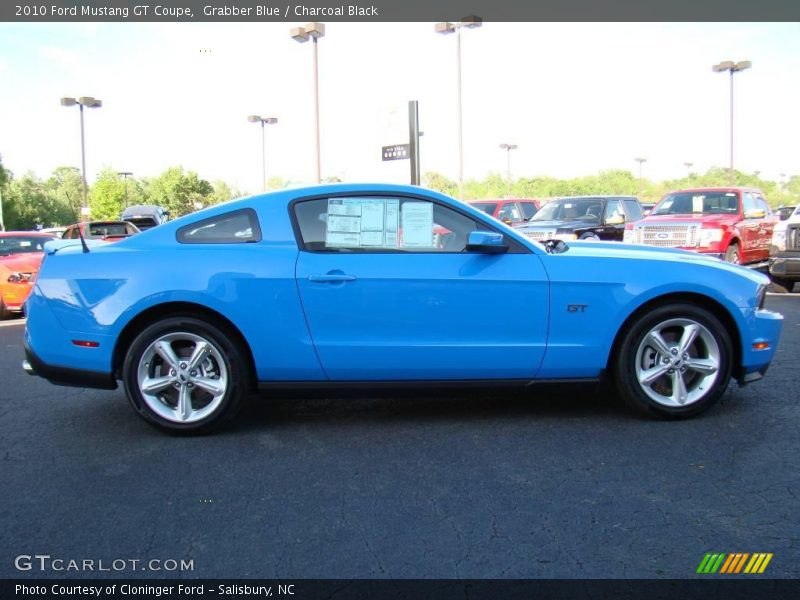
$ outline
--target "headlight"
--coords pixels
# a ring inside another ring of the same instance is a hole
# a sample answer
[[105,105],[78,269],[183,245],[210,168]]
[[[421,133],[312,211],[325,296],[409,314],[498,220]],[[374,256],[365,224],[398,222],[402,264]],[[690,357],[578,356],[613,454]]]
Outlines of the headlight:
[[778,230],[776,229],[773,233],[771,244],[779,251],[786,251],[786,233],[785,229]]
[[718,228],[713,229],[699,229],[698,246],[703,247],[708,247],[713,243],[721,241],[723,237],[723,230]]

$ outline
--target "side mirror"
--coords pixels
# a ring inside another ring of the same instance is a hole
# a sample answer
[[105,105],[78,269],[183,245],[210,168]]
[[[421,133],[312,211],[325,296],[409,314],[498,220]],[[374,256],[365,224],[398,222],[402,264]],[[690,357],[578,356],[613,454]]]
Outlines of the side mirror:
[[619,215],[615,215],[607,219],[606,222],[607,225],[619,225],[624,223],[625,221],[623,216]]
[[762,209],[753,209],[745,212],[745,219],[762,219],[766,217],[766,212]]
[[476,231],[469,232],[466,248],[467,251],[494,254],[504,253],[508,251],[508,246],[504,244],[504,236],[498,232]]

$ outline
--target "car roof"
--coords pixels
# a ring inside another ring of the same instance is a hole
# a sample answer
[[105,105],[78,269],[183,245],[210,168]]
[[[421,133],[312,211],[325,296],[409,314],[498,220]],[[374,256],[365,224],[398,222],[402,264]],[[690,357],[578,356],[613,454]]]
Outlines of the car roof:
[[669,194],[687,192],[729,192],[740,191],[738,192],[746,191],[763,193],[761,189],[755,187],[741,186],[720,186],[716,187],[698,187],[677,189],[669,192]]
[[0,232],[0,237],[20,237],[24,236],[26,237],[30,236],[39,237],[53,237],[53,234],[49,232],[33,231],[7,231],[3,232]]

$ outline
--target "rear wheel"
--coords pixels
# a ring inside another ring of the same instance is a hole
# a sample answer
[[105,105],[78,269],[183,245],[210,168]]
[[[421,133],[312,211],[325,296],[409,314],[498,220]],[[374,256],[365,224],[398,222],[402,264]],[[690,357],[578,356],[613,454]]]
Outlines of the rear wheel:
[[3,320],[9,317],[12,314],[8,310],[2,298],[0,298],[0,320]]
[[247,385],[246,361],[234,338],[223,329],[194,317],[172,317],[160,321],[146,328],[133,342],[124,361],[123,370],[124,387],[129,400],[140,416],[155,427],[177,433],[200,434],[212,432],[236,415],[246,395]]
[[741,257],[739,245],[736,243],[731,243],[726,250],[724,257],[724,261],[735,264],[741,264]]
[[683,303],[660,306],[635,321],[623,337],[613,370],[618,391],[630,407],[649,416],[684,418],[700,414],[712,406],[726,390],[732,371],[733,355],[731,339],[726,329],[711,312],[695,306]]

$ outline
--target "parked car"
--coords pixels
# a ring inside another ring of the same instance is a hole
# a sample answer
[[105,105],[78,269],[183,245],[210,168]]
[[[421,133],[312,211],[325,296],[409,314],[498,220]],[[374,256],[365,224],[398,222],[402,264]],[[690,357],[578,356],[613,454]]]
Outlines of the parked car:
[[55,240],[56,236],[35,232],[0,232],[0,319],[4,319],[15,313],[22,313],[24,303],[27,298],[40,267],[42,261],[44,244],[49,241]]
[[66,226],[58,226],[54,227],[45,228],[38,230],[40,233],[44,233],[52,235],[58,238],[62,237],[67,228]]
[[541,201],[537,199],[488,199],[486,200],[476,200],[467,202],[472,206],[509,225],[514,226],[525,222],[531,219],[541,207]]
[[637,198],[629,196],[577,196],[560,198],[547,203],[525,224],[519,226],[518,230],[531,239],[538,241],[552,239],[568,241],[577,239],[595,241],[601,240],[610,241],[622,241],[625,225],[643,218],[641,207]]
[[780,206],[776,211],[779,218],[782,221],[786,220],[794,213],[797,206]]
[[169,218],[169,211],[162,207],[155,205],[134,205],[125,208],[120,219],[134,224],[142,231],[152,228],[166,222]]
[[792,214],[784,221],[777,223],[774,228],[770,247],[769,270],[770,275],[775,283],[791,291],[795,283],[800,280],[800,207],[796,207]]
[[774,226],[778,219],[772,212],[762,192],[756,188],[734,187],[697,188],[674,191],[664,196],[652,212],[642,220],[626,227],[625,239],[627,243],[650,245],[665,248],[680,248],[718,257],[728,262],[746,264],[763,262],[768,259],[770,242]]
[[[681,419],[706,411],[724,392],[732,376],[742,384],[760,379],[775,354],[783,317],[763,308],[768,276],[689,253],[600,242],[536,242],[477,209],[433,191],[402,185],[333,184],[264,194],[213,206],[113,244],[98,244],[88,253],[64,241],[52,243],[28,303],[24,369],[58,384],[113,389],[120,380],[135,411],[151,425],[174,432],[197,433],[216,429],[235,414],[249,391],[258,389],[368,385],[390,382],[425,384],[516,382],[528,386],[540,381],[611,378],[628,405],[646,414]],[[440,225],[454,234],[446,247],[434,246],[434,229]],[[535,317],[521,320],[507,316],[529,314],[534,307]]]
[[70,225],[62,235],[62,239],[79,239],[81,233],[84,239],[88,239],[99,240],[107,242],[114,242],[140,232],[137,226],[125,221],[92,221]]

